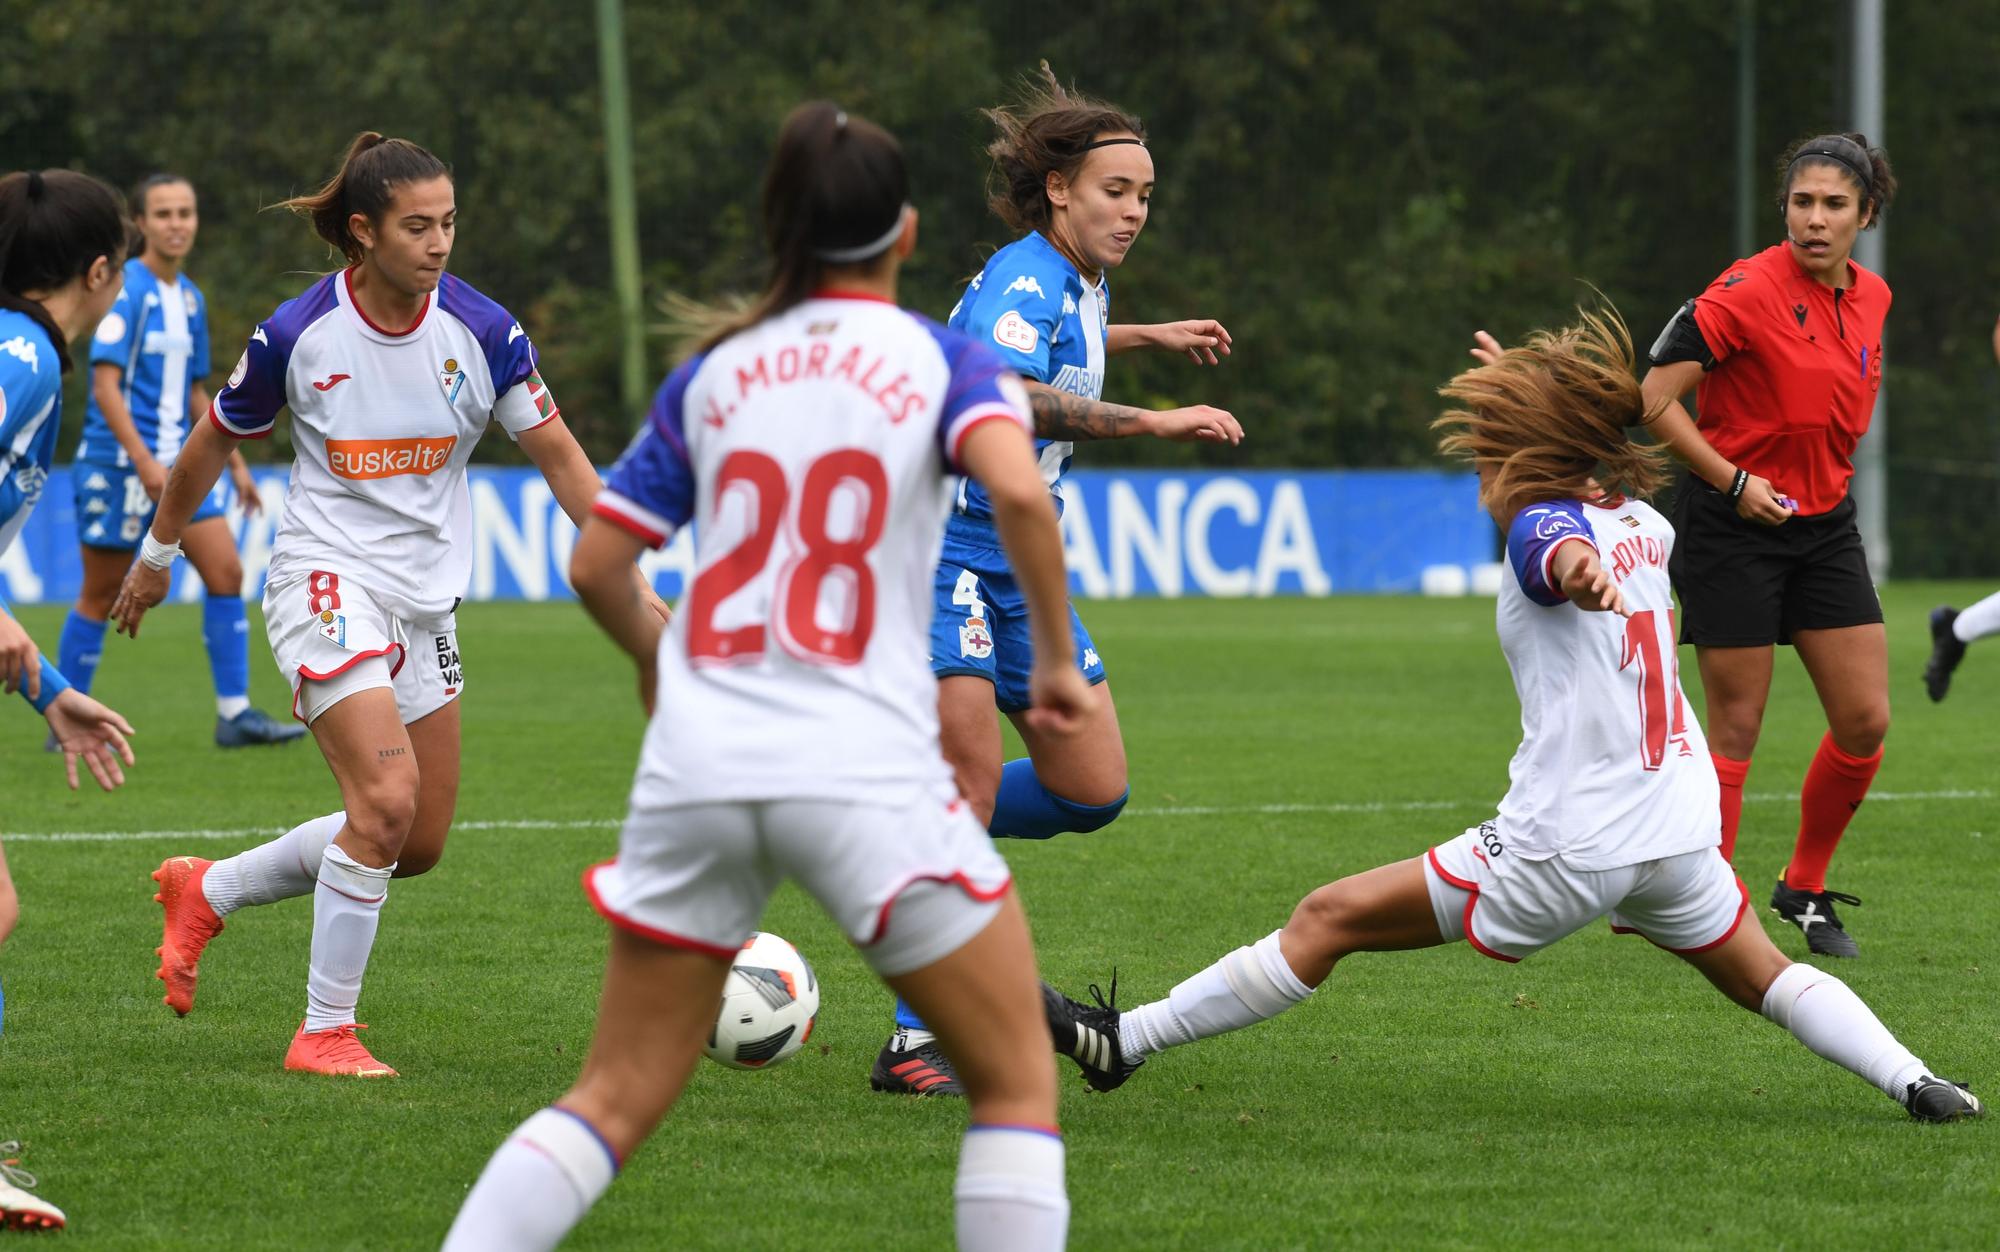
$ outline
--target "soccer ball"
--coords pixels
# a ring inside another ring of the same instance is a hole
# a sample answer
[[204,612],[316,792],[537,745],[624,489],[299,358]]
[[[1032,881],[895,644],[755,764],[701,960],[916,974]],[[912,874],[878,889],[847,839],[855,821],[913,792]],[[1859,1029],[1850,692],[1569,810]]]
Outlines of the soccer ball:
[[801,1049],[814,1028],[820,998],[816,976],[809,963],[790,942],[771,932],[755,932],[736,955],[725,983],[720,1012],[703,1051],[707,1057],[725,1066],[740,1069],[764,1069],[785,1061]]

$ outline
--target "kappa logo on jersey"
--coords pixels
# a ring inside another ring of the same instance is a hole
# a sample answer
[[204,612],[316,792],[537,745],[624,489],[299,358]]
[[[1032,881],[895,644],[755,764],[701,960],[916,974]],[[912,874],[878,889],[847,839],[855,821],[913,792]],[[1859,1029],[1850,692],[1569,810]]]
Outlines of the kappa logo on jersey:
[[466,372],[459,368],[457,358],[446,358],[440,371],[441,383],[448,403],[455,403],[466,380]]
[[455,644],[455,635],[434,636],[435,653],[441,679],[445,685],[445,695],[455,694],[463,682],[461,660]]
[[25,336],[17,336],[0,344],[0,351],[12,356],[26,364],[31,372],[39,373],[38,350]]
[[1017,312],[1010,310],[996,322],[992,334],[994,341],[1002,346],[1024,354],[1034,352],[1039,342],[1040,331]]
[[372,480],[404,475],[427,476],[447,466],[458,436],[381,440],[326,440],[330,472],[338,477],[356,481]]
[[86,516],[100,515],[109,512],[109,505],[102,498],[93,498],[86,502],[83,510]]
[[108,481],[101,472],[93,471],[85,481],[84,486],[87,491],[104,491],[108,486]]
[[1077,315],[1078,307],[1072,294],[1066,290],[1064,294],[1063,305],[1063,315],[1067,317]]
[[351,379],[351,375],[343,373],[334,373],[324,380],[316,380],[312,382],[313,389],[322,392],[330,391],[341,382]]
[[1039,298],[1046,299],[1046,295],[1037,278],[1029,275],[1023,275],[1018,277],[1003,291],[1003,295],[1011,293],[1015,291],[1032,292]]
[[984,617],[967,617],[959,629],[962,656],[978,659],[984,659],[991,656],[994,648],[994,640]]
[[1101,659],[1093,648],[1086,648],[1081,659],[1081,668],[1090,669],[1098,667],[1101,663]]

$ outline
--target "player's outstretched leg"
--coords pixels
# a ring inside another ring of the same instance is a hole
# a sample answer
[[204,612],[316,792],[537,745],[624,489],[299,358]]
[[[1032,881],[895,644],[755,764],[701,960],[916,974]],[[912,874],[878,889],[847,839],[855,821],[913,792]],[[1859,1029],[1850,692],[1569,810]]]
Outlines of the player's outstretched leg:
[[1948,606],[1937,606],[1929,614],[1929,626],[1933,647],[1925,665],[1923,678],[1927,694],[1933,702],[1941,702],[1948,693],[1953,674],[1964,657],[1966,646],[1954,633],[1954,626],[1960,611]]
[[1934,1123],[1983,1116],[1983,1107],[1967,1088],[1940,1077],[1896,1039],[1845,982],[1810,965],[1788,961],[1758,924],[1741,925],[1721,944],[1703,952],[1680,953],[1734,1002],[1786,1028],[1814,1053],[1858,1075],[1904,1107],[1913,1118]]
[[199,961],[209,941],[225,927],[224,919],[240,907],[270,903],[311,893],[318,879],[320,862],[329,843],[345,822],[344,811],[313,819],[264,844],[215,862],[192,856],[169,857],[151,876],[160,885],[154,899],[164,907],[163,940],[156,951],[161,963],[156,974],[168,987],[164,1002],[184,1017],[194,1005]]
[[1435,946],[1443,942],[1420,858],[1412,858],[1348,877],[1316,890],[1299,903],[1284,928],[1235,951],[1174,987],[1166,998],[1120,1012],[1102,996],[1094,1008],[1047,989],[1043,999],[1056,1049],[1078,1063],[1090,1085],[1104,1091],[1120,1085],[1149,1054],[1265,1021],[1307,998],[1342,958],[1354,952],[1398,950]]
[[43,1231],[61,1229],[66,1226],[66,1218],[61,1209],[31,1193],[38,1182],[33,1175],[20,1168],[16,1155],[22,1150],[19,1141],[0,1142],[0,1229],[24,1231]]

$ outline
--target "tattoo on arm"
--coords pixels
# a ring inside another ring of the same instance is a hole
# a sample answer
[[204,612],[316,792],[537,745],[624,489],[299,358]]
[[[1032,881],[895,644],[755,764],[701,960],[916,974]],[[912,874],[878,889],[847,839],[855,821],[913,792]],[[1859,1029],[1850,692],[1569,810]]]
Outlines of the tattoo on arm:
[[1147,412],[1133,407],[1111,404],[1041,386],[1029,388],[1030,404],[1036,435],[1044,439],[1078,441],[1120,438],[1136,433]]

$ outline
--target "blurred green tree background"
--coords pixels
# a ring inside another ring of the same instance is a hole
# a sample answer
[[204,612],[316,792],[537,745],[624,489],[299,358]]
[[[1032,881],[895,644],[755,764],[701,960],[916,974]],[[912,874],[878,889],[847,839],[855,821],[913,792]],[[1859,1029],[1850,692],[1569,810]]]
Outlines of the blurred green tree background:
[[[1146,235],[1112,283],[1117,320],[1217,316],[1233,330],[1237,353],[1218,371],[1163,357],[1120,359],[1106,396],[1143,405],[1204,401],[1232,408],[1252,435],[1235,453],[1137,442],[1088,449],[1085,463],[1370,466],[1430,463],[1435,388],[1462,365],[1473,328],[1512,339],[1602,292],[1629,318],[1642,349],[1670,312],[1734,259],[1735,0],[1533,0],[1475,5],[1456,0],[1267,1],[1239,6],[1024,0],[996,7],[900,0],[764,3],[627,0],[645,298],[754,289],[763,271],[754,218],[758,178],[778,121],[801,98],[830,97],[891,127],[905,142],[923,215],[923,243],[904,300],[941,318],[1005,229],[984,210],[983,106],[1006,99],[1042,56],[1073,83],[1144,117],[1161,177]],[[332,8],[199,0],[161,7],[109,0],[0,0],[0,167],[76,166],[124,186],[159,168],[186,173],[200,191],[204,230],[189,271],[210,295],[219,375],[254,322],[335,263],[302,222],[265,207],[326,178],[351,135],[369,127],[423,142],[455,167],[462,218],[453,269],[523,318],[571,425],[600,460],[614,457],[638,418],[619,402],[595,33],[590,6],[573,0],[359,0]],[[1891,532],[1899,575],[2000,573],[1988,519],[2000,501],[2000,381],[1989,339],[1999,307],[2000,5],[1896,5],[1888,15],[1886,136],[1903,189],[1887,219]],[[1789,140],[1844,124],[1844,6],[1761,0],[1757,7],[1759,246],[1780,240],[1772,162]],[[649,370],[664,373],[674,345],[653,333]]]

